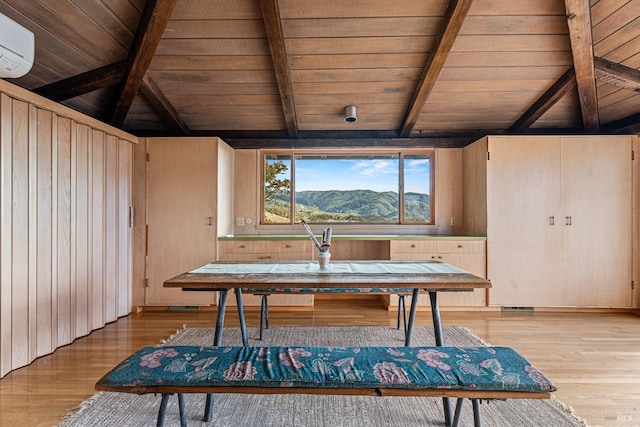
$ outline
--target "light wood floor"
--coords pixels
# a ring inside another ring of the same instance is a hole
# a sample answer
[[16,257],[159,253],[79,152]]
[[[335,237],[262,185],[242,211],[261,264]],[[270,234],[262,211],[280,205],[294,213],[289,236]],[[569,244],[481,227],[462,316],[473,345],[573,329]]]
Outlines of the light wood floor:
[[[511,346],[523,354],[555,382],[559,390],[556,399],[574,408],[576,414],[593,426],[640,426],[640,317],[630,314],[565,313],[506,314],[498,312],[445,312],[443,316],[443,325],[463,325],[491,344]],[[185,325],[192,327],[212,326],[215,311],[197,312],[144,312],[125,317],[36,361],[29,366],[12,372],[0,381],[0,426],[55,426],[62,417],[94,393],[93,385],[106,371],[141,346],[157,344]],[[345,297],[321,296],[316,298],[316,308],[295,310],[271,308],[271,326],[395,325],[395,312],[387,312],[376,297],[368,296]],[[237,326],[236,311],[230,307],[227,312],[227,326]],[[417,324],[430,325],[430,312],[419,312]],[[258,311],[252,310],[247,313],[249,325],[257,325]]]

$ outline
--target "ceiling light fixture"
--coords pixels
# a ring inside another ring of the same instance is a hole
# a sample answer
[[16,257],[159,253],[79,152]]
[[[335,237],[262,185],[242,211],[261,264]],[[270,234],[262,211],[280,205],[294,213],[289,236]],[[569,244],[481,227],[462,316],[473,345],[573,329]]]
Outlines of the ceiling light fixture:
[[355,105],[345,106],[345,114],[344,121],[349,123],[354,122],[357,120],[356,111],[356,107]]

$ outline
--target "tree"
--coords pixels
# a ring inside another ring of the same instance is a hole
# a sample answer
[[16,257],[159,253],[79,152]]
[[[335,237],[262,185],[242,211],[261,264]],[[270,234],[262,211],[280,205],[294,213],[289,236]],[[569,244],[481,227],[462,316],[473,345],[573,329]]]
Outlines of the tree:
[[269,202],[272,204],[276,204],[278,200],[278,196],[286,195],[290,194],[291,188],[291,182],[289,178],[286,178],[286,173],[288,170],[288,166],[282,161],[275,161],[273,162],[267,162],[265,168],[265,181],[264,196],[265,202]]

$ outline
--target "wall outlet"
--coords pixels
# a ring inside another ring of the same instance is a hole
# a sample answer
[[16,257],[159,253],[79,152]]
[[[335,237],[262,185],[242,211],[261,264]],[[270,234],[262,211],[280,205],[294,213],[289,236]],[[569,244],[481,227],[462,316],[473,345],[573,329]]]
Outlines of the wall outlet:
[[243,226],[245,225],[245,221],[244,217],[237,217],[236,220],[236,226]]

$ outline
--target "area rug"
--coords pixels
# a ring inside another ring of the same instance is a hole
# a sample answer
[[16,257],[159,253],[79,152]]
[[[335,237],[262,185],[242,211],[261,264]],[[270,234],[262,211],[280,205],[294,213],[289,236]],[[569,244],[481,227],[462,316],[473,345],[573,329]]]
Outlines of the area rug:
[[[189,426],[231,426],[352,427],[407,427],[444,426],[442,399],[411,397],[333,396],[299,395],[262,395],[216,394],[213,419],[208,423],[202,422],[205,400],[204,395],[185,395]],[[155,426],[161,396],[155,395],[135,395],[122,393],[100,392],[82,404],[79,410],[69,415],[61,422],[60,427],[128,427]],[[273,327],[266,331],[263,341],[257,341],[257,333],[250,333],[250,345],[366,346],[401,346],[404,342],[403,332],[390,327]],[[544,427],[585,426],[583,422],[572,415],[566,407],[554,400],[514,400],[482,402],[480,409],[484,426],[521,426]],[[187,328],[173,335],[164,345],[211,345],[213,338],[213,328]],[[447,345],[463,346],[486,345],[483,341],[462,327],[444,327],[444,340]],[[412,345],[434,345],[432,327],[415,327]],[[165,426],[179,426],[177,399],[174,395],[168,407]],[[238,328],[224,328],[223,345],[241,345],[240,332]],[[466,401],[459,426],[473,426],[473,418],[471,404]]]

